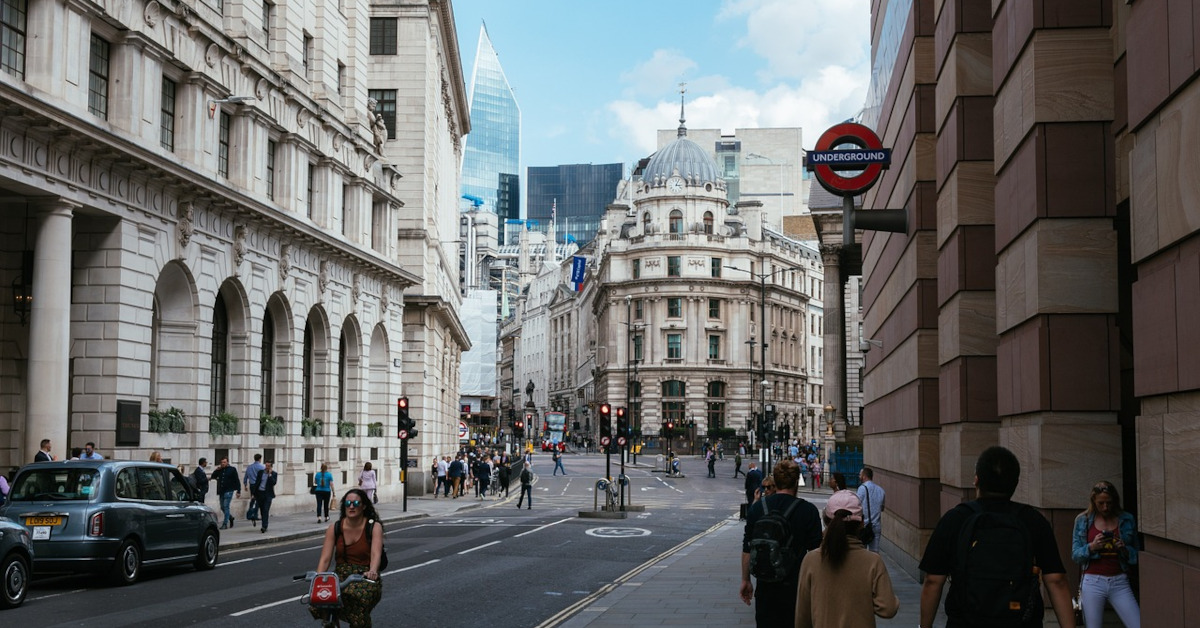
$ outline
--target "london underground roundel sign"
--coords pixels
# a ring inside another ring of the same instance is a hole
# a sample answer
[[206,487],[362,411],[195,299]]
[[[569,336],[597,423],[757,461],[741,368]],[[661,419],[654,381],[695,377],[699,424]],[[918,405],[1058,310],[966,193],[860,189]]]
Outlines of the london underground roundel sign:
[[[854,196],[865,192],[876,182],[882,171],[890,165],[891,150],[883,147],[880,138],[869,128],[860,124],[847,122],[832,126],[820,136],[814,150],[807,153],[805,157],[806,168],[814,173],[823,187],[833,194],[841,196]],[[846,177],[839,173],[853,170],[858,173]],[[847,144],[854,145],[856,149],[836,149]]]

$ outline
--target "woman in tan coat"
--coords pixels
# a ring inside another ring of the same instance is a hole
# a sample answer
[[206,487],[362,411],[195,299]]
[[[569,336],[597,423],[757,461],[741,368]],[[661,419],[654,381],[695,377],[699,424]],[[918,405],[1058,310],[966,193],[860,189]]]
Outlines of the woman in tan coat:
[[872,628],[876,627],[875,616],[890,618],[895,616],[899,607],[899,601],[893,590],[889,575],[880,556],[866,549],[857,537],[863,526],[861,502],[852,491],[842,490],[831,495],[824,512],[825,534],[821,547],[805,555],[800,570],[795,621],[795,628],[825,627],[836,626],[843,628]]

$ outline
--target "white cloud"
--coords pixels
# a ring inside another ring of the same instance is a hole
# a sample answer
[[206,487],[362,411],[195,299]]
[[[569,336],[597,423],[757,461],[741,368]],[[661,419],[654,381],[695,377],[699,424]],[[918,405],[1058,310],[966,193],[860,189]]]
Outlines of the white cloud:
[[[731,133],[735,128],[802,127],[805,146],[810,148],[825,128],[856,114],[863,105],[870,77],[868,0],[726,0],[716,20],[737,35],[738,45],[761,59],[762,65],[730,77],[712,75],[683,79],[688,82],[687,125],[691,128],[720,128]],[[647,61],[621,76],[623,82],[635,85],[622,99],[610,103],[607,108],[613,119],[608,133],[642,158],[656,150],[657,129],[667,128],[678,117],[679,101],[662,96],[663,85],[679,83],[679,74],[703,69],[682,53],[659,50]],[[637,94],[659,94],[657,103],[645,103],[637,100]]]
[[659,49],[654,51],[649,59],[637,65],[628,71],[621,73],[619,80],[630,87],[625,90],[628,97],[662,94],[663,86],[676,84],[684,80],[684,76],[697,67],[696,62],[676,50]]

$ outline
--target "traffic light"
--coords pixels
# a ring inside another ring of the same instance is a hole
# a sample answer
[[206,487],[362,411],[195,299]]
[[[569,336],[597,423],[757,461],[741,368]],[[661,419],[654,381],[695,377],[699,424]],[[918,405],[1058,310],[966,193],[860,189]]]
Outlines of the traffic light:
[[611,433],[612,428],[611,423],[611,406],[607,403],[602,403],[599,407],[599,420],[600,434],[602,438],[611,438],[612,434]]
[[674,429],[674,425],[673,422],[669,421],[666,424],[666,429],[669,434]]
[[625,407],[616,407],[617,427],[617,436],[629,438],[631,436],[629,422],[627,412]]
[[415,421],[411,419],[409,409],[409,400],[407,396],[397,398],[397,407],[398,429],[407,432],[407,438],[411,439],[417,436],[417,431],[415,427]]
[[518,420],[514,423],[513,430],[514,436],[518,438],[523,438],[524,434],[524,421]]

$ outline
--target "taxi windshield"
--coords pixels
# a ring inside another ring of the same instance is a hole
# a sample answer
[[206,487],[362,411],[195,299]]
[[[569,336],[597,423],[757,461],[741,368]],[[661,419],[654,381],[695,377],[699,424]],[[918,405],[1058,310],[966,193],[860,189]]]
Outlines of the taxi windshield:
[[75,468],[43,469],[31,469],[21,474],[16,480],[10,492],[10,500],[14,502],[27,501],[60,500],[90,500],[95,493],[99,482],[99,472],[96,468],[77,467]]

